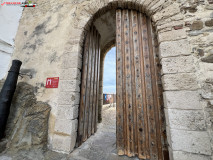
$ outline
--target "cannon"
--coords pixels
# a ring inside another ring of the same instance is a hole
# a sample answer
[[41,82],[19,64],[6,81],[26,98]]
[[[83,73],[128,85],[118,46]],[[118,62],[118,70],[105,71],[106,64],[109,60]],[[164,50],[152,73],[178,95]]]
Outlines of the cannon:
[[2,89],[0,93],[0,140],[4,138],[5,136],[5,131],[8,118],[10,112],[10,108],[12,101],[13,96],[15,91],[18,78],[21,65],[22,65],[22,62],[18,60],[13,60],[12,63],[12,65],[9,71],[8,70],[8,75],[6,79]]

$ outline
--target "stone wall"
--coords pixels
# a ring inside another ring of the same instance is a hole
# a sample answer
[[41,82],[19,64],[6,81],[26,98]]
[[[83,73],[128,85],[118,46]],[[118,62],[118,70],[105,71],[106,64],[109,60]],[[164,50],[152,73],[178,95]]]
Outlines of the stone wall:
[[[208,160],[212,158],[212,109],[213,99],[212,54],[213,44],[212,21],[213,7],[212,1],[202,0],[203,1],[183,0],[175,1],[157,0],[153,1],[149,0],[142,1],[132,0],[115,1],[111,0],[71,0],[51,1],[38,0],[36,8],[25,8],[19,27],[15,42],[16,47],[14,52],[13,59],[20,59],[23,63],[22,68],[22,72],[33,75],[32,79],[25,77],[21,80],[35,87],[36,98],[40,101],[47,103],[51,106],[51,112],[49,122],[49,148],[56,151],[68,153],[73,150],[75,144],[76,138],[78,110],[80,97],[80,88],[82,57],[82,47],[84,39],[84,35],[92,21],[109,10],[119,7],[126,7],[139,10],[150,16],[157,31],[162,68],[162,78],[164,90],[165,113],[167,122],[167,131],[170,153],[170,158],[175,160],[196,159]],[[59,77],[60,77],[59,89],[46,89],[44,86],[46,77]],[[135,2],[126,4],[123,2]],[[33,18],[33,22],[28,20]]]
[[[4,150],[8,152],[12,151],[15,152],[20,150],[39,149],[44,149],[47,147],[48,137],[48,124],[49,116],[51,108],[47,103],[40,102],[36,100],[35,93],[35,88],[27,83],[22,82],[17,85],[16,89],[10,109],[10,114],[8,118],[7,125],[5,133],[6,137],[0,143],[0,153]],[[0,80],[0,89],[2,88],[2,84]]]

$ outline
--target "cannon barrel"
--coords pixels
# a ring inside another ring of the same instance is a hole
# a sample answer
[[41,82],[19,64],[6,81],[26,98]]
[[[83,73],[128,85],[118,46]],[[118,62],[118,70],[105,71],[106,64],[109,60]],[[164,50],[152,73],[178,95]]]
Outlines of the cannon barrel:
[[17,82],[20,69],[22,62],[18,60],[13,60],[12,63],[12,65],[9,71],[8,70],[8,75],[6,79],[2,89],[0,93],[0,140],[5,137],[5,132],[8,116],[9,116],[10,108],[12,100],[16,87]]

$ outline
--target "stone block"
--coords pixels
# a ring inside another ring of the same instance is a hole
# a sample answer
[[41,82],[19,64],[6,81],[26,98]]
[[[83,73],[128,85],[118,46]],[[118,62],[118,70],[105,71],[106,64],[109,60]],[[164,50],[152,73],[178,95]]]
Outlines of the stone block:
[[77,133],[78,132],[72,132],[71,135],[71,152],[74,148],[76,143]]
[[172,149],[171,146],[172,148],[171,143],[172,145],[171,136],[171,131],[169,130],[171,130],[167,124],[166,129],[167,140],[169,145],[169,147],[172,151]]
[[55,126],[55,132],[62,134],[64,134],[68,136],[72,134],[71,133],[75,132],[76,130],[77,132],[77,120],[68,120],[60,119],[56,119]]
[[195,90],[199,88],[198,86],[197,79],[196,75],[191,73],[180,73],[182,74],[177,74],[165,75],[162,77],[162,81],[164,89],[165,90]]
[[157,31],[160,31],[165,29],[169,29],[172,30],[170,29],[175,28],[176,25],[176,29],[178,25],[179,26],[183,26],[182,27],[178,27],[180,29],[184,28],[183,27],[184,22],[183,20],[180,20],[176,21],[172,21],[161,25],[157,25]]
[[55,151],[69,154],[71,150],[71,146],[70,144],[71,140],[71,136],[67,136],[59,135],[55,134],[53,137],[52,144],[52,150]]
[[209,134],[205,131],[191,131],[179,130],[171,129],[171,142],[172,142],[171,146],[173,150],[179,151],[183,151],[197,154],[210,155],[211,155],[212,150],[211,152],[210,139]]
[[190,30],[201,30],[203,27],[203,22],[199,20],[198,21],[194,21],[190,27]]
[[205,83],[202,85],[202,89],[201,96],[205,99],[213,99],[213,78],[211,83],[208,83],[210,82]]
[[206,26],[208,27],[212,27],[213,25],[213,19],[209,20],[208,19],[205,23]]
[[60,80],[81,80],[81,73],[79,69],[77,68],[72,68],[68,69],[61,69],[60,72]]
[[186,152],[180,151],[173,151],[173,160],[211,160],[211,157],[209,156],[198,154],[194,154]]
[[201,60],[204,62],[211,63],[213,63],[213,49],[212,49],[210,50],[209,51]]
[[186,110],[170,109],[166,109],[165,113],[167,113],[166,115],[169,122],[167,122],[171,129],[175,129],[192,130],[202,131],[206,130],[206,126],[204,114],[203,110]]
[[82,59],[80,53],[76,52],[74,52],[76,53],[72,52],[69,54],[65,54],[62,58],[63,60],[61,66],[62,69],[74,68],[78,68],[81,69],[82,63]]
[[199,91],[167,91],[163,93],[164,102],[164,106],[169,109],[191,109],[189,110],[198,109],[202,109],[201,105],[200,104],[200,96],[198,92]]
[[168,42],[164,42],[160,43],[160,48],[159,46],[160,52],[160,56],[161,58],[166,57],[172,57],[182,55],[188,55],[192,54],[190,52],[190,46],[188,40],[184,39],[183,40],[173,41]]
[[152,16],[154,17],[152,18],[154,22],[159,21],[159,20],[167,18],[172,16],[180,12],[180,9],[178,4],[176,3],[172,3],[174,4],[170,5],[164,9],[159,12],[158,12]]
[[192,56],[180,56],[182,57],[178,57],[162,58],[161,60],[162,68],[162,72],[163,74],[172,73],[180,73],[195,72],[194,57]]
[[160,43],[166,41],[173,41],[186,38],[187,34],[186,36],[186,31],[185,29],[181,29],[179,30],[175,30],[164,32],[159,33],[158,36],[158,42]]
[[61,91],[65,91],[66,92],[67,91],[80,92],[80,81],[78,80],[72,80],[66,81],[62,80],[61,82],[60,80],[60,85],[59,86]]
[[78,105],[73,107],[74,106],[66,105],[61,105],[63,106],[58,106],[57,111],[57,118],[59,119],[63,119],[72,120],[77,118],[78,117],[78,113],[79,107]]
[[59,95],[58,100],[58,104],[61,105],[71,105],[75,106],[73,105],[78,105],[80,101],[80,93],[78,92],[60,92]]
[[154,3],[151,4],[148,8],[149,11],[147,12],[151,12],[151,13],[155,11],[159,8],[164,4],[165,4],[165,0],[159,0],[158,2]]

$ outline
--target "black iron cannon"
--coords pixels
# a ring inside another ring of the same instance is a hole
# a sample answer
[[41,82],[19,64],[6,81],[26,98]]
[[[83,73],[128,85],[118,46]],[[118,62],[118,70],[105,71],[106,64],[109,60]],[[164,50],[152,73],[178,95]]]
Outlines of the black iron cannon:
[[10,69],[7,77],[2,89],[0,93],[0,140],[5,137],[5,132],[8,116],[9,116],[10,108],[13,96],[15,91],[18,78],[21,65],[22,65],[22,62],[18,60],[13,60],[12,63],[12,65]]

